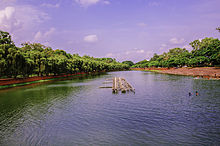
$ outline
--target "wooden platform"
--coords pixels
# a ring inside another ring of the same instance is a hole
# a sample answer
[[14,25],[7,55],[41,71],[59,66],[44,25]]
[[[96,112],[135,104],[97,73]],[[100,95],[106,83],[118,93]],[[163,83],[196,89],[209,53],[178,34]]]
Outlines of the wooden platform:
[[123,93],[130,92],[128,91],[135,92],[135,89],[131,86],[132,85],[128,83],[124,78],[118,77],[113,77],[115,78],[107,79],[106,80],[104,83],[105,84],[112,83],[112,86],[102,86],[99,88],[112,88],[112,92],[114,93],[118,93],[120,91]]

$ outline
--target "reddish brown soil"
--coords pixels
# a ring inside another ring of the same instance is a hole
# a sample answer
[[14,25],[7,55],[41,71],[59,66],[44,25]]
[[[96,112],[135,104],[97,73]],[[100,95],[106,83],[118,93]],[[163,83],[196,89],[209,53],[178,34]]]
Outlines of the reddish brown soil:
[[60,75],[56,76],[45,76],[41,77],[35,76],[37,77],[22,78],[15,79],[11,78],[5,79],[0,79],[0,86],[4,85],[8,85],[22,83],[30,82],[34,81],[43,80],[49,79],[56,78],[66,77],[75,75],[86,74],[84,73],[77,73],[75,74]]
[[199,77],[206,78],[210,79],[208,78],[213,78],[220,79],[220,68],[214,67],[197,67],[195,68],[181,68],[173,69],[175,68],[171,69],[162,71],[159,72],[164,73],[170,74],[185,75],[194,76]]
[[158,72],[167,74],[184,75],[192,76],[196,77],[207,78],[209,79],[210,78],[220,79],[220,67],[198,67],[192,68],[188,67],[184,67],[182,68],[169,68],[171,69],[165,68],[150,68],[134,69],[137,70],[158,70]]

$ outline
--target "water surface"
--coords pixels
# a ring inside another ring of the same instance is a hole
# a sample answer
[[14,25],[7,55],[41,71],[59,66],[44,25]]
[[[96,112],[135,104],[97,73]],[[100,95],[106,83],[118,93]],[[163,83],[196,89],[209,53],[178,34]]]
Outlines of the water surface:
[[[4,90],[0,90],[0,145],[7,145],[11,146],[16,145],[220,145],[220,81],[210,80],[196,80],[191,77],[160,74],[148,72],[132,71],[125,71],[123,72],[113,72],[102,75],[69,80],[63,80]],[[131,93],[121,94],[112,94],[111,89],[102,89],[98,88],[106,78],[110,78],[116,76],[125,77],[133,86],[136,90],[135,94]],[[195,91],[199,91],[199,96],[195,96]],[[192,96],[187,95],[192,92]]]

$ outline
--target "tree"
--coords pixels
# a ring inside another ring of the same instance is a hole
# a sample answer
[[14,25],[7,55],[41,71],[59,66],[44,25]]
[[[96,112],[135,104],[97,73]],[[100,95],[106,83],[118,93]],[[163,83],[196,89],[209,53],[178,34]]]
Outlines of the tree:
[[[11,37],[9,33],[8,32],[0,31],[0,57],[1,55],[0,61],[0,65],[1,69],[0,70],[0,74],[1,76],[5,76],[5,75],[9,77],[13,76],[12,75],[12,70],[10,69],[14,68],[12,66],[14,62],[12,62],[11,54],[9,54],[9,50],[16,50],[16,48],[13,41],[12,42]],[[9,59],[11,60],[8,60]]]
[[159,66],[159,62],[157,61],[150,61],[148,65],[148,67],[158,67]]
[[150,60],[151,61],[155,61],[159,58],[159,54],[158,56],[155,52],[153,56]]
[[124,61],[121,63],[126,64],[130,67],[134,65],[135,64],[131,61]]
[[220,62],[218,62],[219,58],[218,60],[219,55],[218,55],[220,51],[220,41],[218,39],[210,38],[207,38],[203,39],[201,41],[197,40],[194,41],[189,44],[193,47],[192,53],[191,51],[193,57],[195,57],[202,56],[207,58],[207,62],[205,63],[212,65],[218,65]]

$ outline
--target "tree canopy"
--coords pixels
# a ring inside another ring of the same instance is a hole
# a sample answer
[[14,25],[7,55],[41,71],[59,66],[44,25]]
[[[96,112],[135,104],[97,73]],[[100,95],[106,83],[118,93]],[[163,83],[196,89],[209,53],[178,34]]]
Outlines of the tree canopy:
[[91,57],[86,55],[82,57],[77,54],[70,54],[61,49],[54,50],[39,43],[23,43],[21,48],[15,46],[13,42],[9,33],[7,32],[0,31],[0,77],[12,77],[16,78],[19,74],[24,77],[27,77],[31,75],[36,74],[39,76],[49,75],[70,74],[81,72],[90,72],[109,71],[118,70],[129,69],[129,65],[117,62],[115,59],[109,58],[97,58]]
[[193,50],[189,52],[189,51],[184,48],[175,48],[171,49],[167,52],[164,53],[160,55],[154,54],[154,55],[149,61],[145,60],[139,62],[132,66],[133,67],[137,67],[141,68],[148,67],[173,67],[192,66],[190,67],[199,66],[219,66],[220,64],[220,42],[218,39],[212,38],[205,38],[200,41],[201,40],[196,40],[190,43],[191,47],[192,45]]
[[121,63],[126,64],[130,67],[131,66],[135,64],[131,61],[124,61]]

